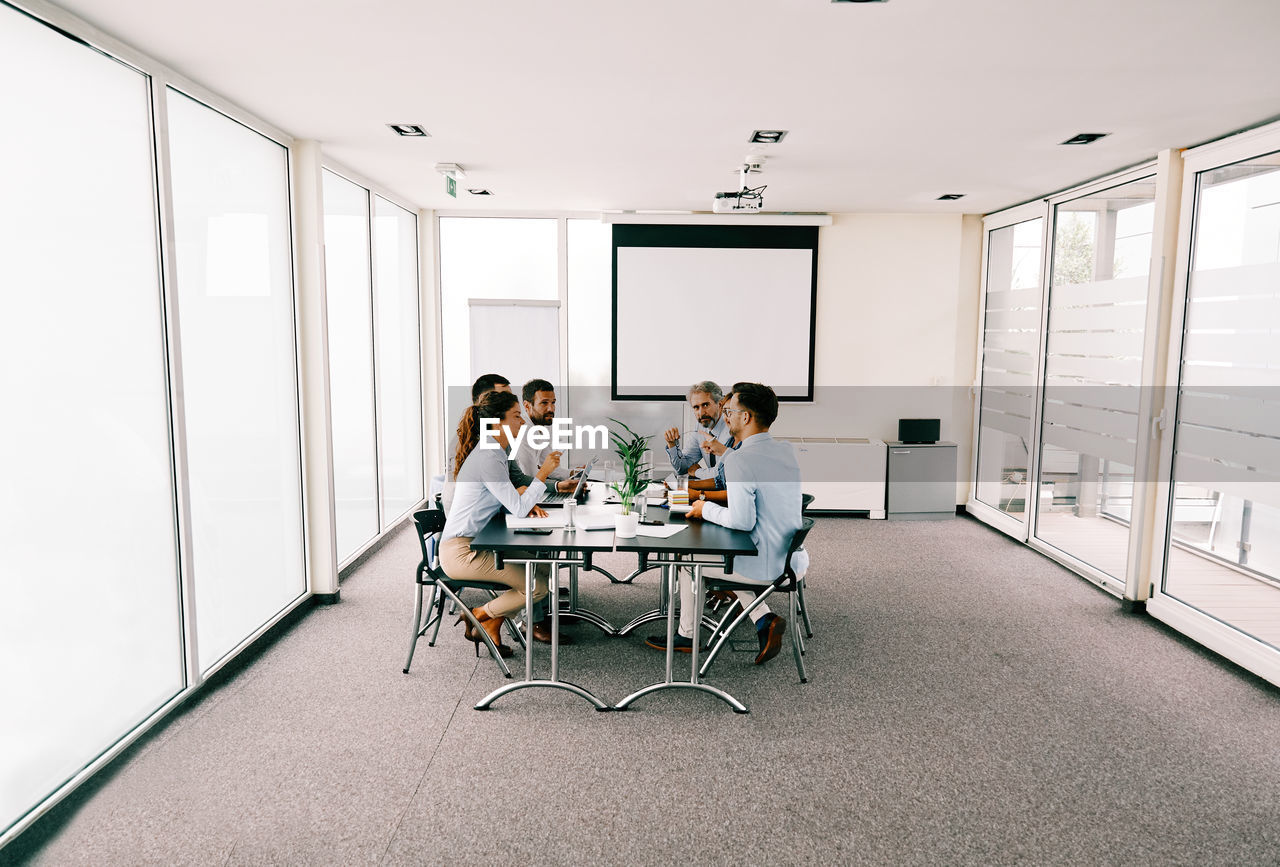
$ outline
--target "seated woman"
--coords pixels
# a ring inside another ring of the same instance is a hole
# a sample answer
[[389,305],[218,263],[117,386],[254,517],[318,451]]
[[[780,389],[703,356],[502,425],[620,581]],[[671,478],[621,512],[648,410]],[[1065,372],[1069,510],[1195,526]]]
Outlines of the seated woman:
[[[546,490],[546,478],[559,466],[560,454],[552,451],[522,494],[511,484],[507,452],[513,438],[524,424],[515,394],[493,391],[485,394],[465,412],[458,428],[458,446],[454,466],[458,468],[455,493],[442,536],[440,564],[450,578],[493,581],[513,588],[482,606],[471,610],[503,657],[511,657],[513,650],[500,642],[500,635],[506,616],[525,606],[525,578],[523,565],[511,563],[498,570],[493,552],[471,551],[470,544],[475,535],[503,508],[518,517],[546,514],[536,506]],[[494,437],[499,448],[478,448],[482,419],[499,419],[499,427]],[[541,600],[547,593],[546,575],[539,575],[535,583],[534,600]],[[478,644],[483,640],[461,615],[458,621],[466,624],[466,638]]]

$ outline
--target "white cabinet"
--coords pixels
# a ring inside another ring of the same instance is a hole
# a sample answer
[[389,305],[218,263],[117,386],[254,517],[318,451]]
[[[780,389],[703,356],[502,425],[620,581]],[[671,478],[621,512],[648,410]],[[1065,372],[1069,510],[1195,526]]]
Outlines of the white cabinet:
[[866,511],[872,519],[885,519],[886,497],[886,447],[883,441],[863,438],[839,437],[778,437],[793,444],[800,468],[804,492],[816,497],[810,509],[838,511]]

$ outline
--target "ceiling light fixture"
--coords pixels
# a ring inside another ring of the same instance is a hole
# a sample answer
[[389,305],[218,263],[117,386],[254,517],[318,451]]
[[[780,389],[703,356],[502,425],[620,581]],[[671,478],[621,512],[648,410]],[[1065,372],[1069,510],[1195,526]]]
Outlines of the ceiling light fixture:
[[749,143],[775,144],[780,142],[787,134],[788,130],[755,130],[749,139]]
[[1060,144],[1065,145],[1084,145],[1089,144],[1109,135],[1109,133],[1079,133]]
[[953,201],[961,198],[966,194],[949,193],[940,195],[937,199],[939,201]]
[[429,137],[430,134],[420,125],[416,124],[402,124],[392,123],[386,125],[399,136],[408,137]]

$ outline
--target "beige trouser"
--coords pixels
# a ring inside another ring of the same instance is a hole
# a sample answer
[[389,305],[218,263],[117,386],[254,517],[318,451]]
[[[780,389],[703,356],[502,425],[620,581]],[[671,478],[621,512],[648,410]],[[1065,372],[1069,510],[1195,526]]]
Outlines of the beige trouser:
[[[471,539],[466,537],[454,537],[443,541],[440,550],[440,563],[446,575],[456,580],[482,580],[503,584],[512,588],[484,605],[485,611],[494,618],[507,616],[525,607],[525,565],[508,561],[503,569],[497,569],[495,555],[488,551],[472,551],[470,547]],[[547,577],[550,567],[546,564],[537,564],[535,568],[535,579],[534,602],[541,601],[547,594]]]
[[[692,638],[695,616],[702,611],[702,605],[694,600],[691,569],[681,568],[679,572],[679,591],[680,601],[678,634],[686,638]],[[763,603],[749,613],[752,623],[756,623],[767,614],[771,613],[767,603]],[[757,594],[745,591],[734,591],[744,611],[755,599]],[[710,576],[731,577],[737,580],[744,580],[739,576],[725,576],[721,570],[703,569],[704,586]],[[761,583],[761,591],[767,587],[768,583]]]

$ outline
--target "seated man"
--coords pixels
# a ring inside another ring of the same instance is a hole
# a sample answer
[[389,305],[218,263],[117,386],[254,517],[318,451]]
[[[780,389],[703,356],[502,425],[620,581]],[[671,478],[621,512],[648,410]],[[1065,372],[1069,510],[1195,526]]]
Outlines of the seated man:
[[[801,525],[801,475],[792,445],[774,440],[768,432],[778,413],[778,400],[771,387],[756,383],[736,383],[725,411],[730,431],[741,446],[724,457],[728,507],[697,500],[691,505],[688,518],[703,519],[734,529],[749,531],[758,552],[757,556],[736,558],[733,569],[737,580],[767,585],[782,574],[792,537]],[[761,606],[751,613],[758,632],[759,650],[755,663],[759,665],[777,655],[786,626],[785,620]],[[695,606],[689,576],[681,575],[680,627],[675,649],[691,649],[694,618],[701,614],[701,605]],[[665,649],[665,636],[661,636],[646,643]]]
[[[553,385],[544,379],[534,379],[524,384],[522,391],[523,409],[531,427],[550,428],[555,416],[556,397]],[[530,430],[522,438],[511,459],[521,473],[533,476],[552,451],[549,430],[547,443],[539,449],[531,443]],[[578,482],[570,479],[571,473],[562,466],[551,475],[549,481],[554,481],[556,491],[572,491]]]
[[[688,395],[688,400],[703,431],[682,449],[680,430],[674,426],[663,434],[675,474],[692,474],[704,465],[703,441],[710,439],[723,443],[729,438],[728,430],[719,405],[723,397],[723,391],[715,382],[704,381],[691,386]],[[709,451],[705,458],[705,466],[714,468],[719,458],[715,451]]]
[[[708,453],[710,460],[715,460],[715,477],[690,480],[687,484],[690,501],[700,499],[723,505],[727,504],[727,492],[725,482],[723,457],[728,451],[735,450],[740,444],[731,434],[725,443],[714,439],[705,439],[701,445],[704,452]],[[721,398],[719,403],[722,413],[729,400],[728,396]]]

